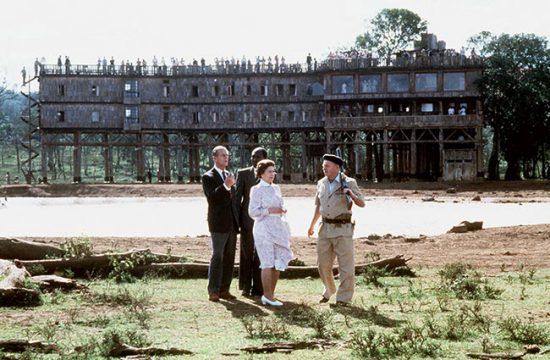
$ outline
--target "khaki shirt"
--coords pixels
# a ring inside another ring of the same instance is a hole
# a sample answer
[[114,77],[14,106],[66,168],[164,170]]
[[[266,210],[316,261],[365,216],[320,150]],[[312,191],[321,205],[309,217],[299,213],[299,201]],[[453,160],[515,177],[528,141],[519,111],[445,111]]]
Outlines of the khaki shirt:
[[[330,181],[325,177],[317,182],[317,191],[315,197],[315,206],[319,205],[320,215],[325,218],[333,219],[351,216],[352,210],[348,208],[348,202],[346,197],[343,192],[341,184],[339,185],[331,192],[329,188]],[[327,224],[323,223],[319,231],[319,236],[327,238],[340,237],[340,236],[349,237],[353,237],[354,222],[347,224]],[[343,176],[348,186],[357,197],[364,200],[364,196],[360,191],[355,179],[345,176]]]

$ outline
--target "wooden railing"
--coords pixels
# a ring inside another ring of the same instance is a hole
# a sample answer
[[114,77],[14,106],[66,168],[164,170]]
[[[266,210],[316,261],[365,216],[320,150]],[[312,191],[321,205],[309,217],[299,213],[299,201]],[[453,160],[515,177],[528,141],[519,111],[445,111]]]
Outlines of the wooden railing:
[[482,120],[480,116],[476,114],[468,115],[413,115],[391,116],[344,117],[329,117],[325,119],[325,129],[358,129],[391,128],[418,127],[463,127],[474,127],[482,125]]

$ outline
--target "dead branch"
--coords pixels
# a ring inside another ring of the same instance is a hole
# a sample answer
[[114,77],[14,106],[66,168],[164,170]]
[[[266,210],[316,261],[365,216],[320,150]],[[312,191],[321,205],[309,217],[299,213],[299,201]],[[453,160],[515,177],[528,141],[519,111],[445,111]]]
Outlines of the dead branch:
[[527,353],[523,352],[525,353],[508,354],[510,353],[467,353],[467,356],[476,359],[486,360],[497,359],[511,360],[516,359],[522,359],[525,354]]
[[4,260],[0,260],[0,277],[4,278],[0,282],[0,306],[23,306],[36,305],[40,304],[40,295],[39,291],[25,287],[25,280],[30,277],[29,273],[22,267],[20,267],[10,261]]
[[154,356],[177,355],[193,355],[194,353],[188,350],[176,348],[163,349],[161,348],[151,347],[141,348],[135,347],[122,343],[118,335],[113,333],[112,339],[113,345],[109,353],[110,356],[115,357],[121,357],[137,355],[150,355]]
[[307,341],[291,342],[287,342],[265,343],[261,346],[255,347],[249,347],[241,348],[241,350],[250,353],[272,353],[276,352],[285,353],[289,353],[295,350],[310,349],[324,349],[328,347],[332,347],[337,346],[343,344],[340,342],[319,339],[317,340]]
[[58,352],[59,348],[54,344],[46,343],[38,341],[16,340],[0,340],[0,350],[6,352],[17,353],[21,353],[30,350],[43,353],[49,353]]

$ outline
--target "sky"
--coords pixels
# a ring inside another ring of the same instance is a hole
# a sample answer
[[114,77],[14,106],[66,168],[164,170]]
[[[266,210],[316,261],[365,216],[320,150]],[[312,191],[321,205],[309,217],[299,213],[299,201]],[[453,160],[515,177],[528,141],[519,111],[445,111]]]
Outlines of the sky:
[[6,0],[0,4],[0,84],[4,78],[10,88],[20,86],[22,66],[32,69],[34,59],[44,57],[49,65],[55,63],[58,56],[69,56],[73,64],[96,64],[98,57],[115,58],[117,65],[122,60],[144,58],[150,63],[153,56],[184,58],[186,62],[203,57],[210,63],[214,57],[230,57],[283,56],[290,62],[304,62],[309,51],[316,59],[322,59],[329,51],[353,44],[356,37],[364,31],[369,20],[384,8],[406,8],[415,12],[428,22],[428,31],[437,35],[438,39],[446,41],[448,48],[460,49],[470,36],[485,30],[495,33],[532,33],[550,38],[550,0],[463,0],[457,1],[435,0],[276,0],[267,2],[259,0],[196,0],[192,1],[162,0],[149,1],[135,0],[95,0],[86,2],[75,0]]

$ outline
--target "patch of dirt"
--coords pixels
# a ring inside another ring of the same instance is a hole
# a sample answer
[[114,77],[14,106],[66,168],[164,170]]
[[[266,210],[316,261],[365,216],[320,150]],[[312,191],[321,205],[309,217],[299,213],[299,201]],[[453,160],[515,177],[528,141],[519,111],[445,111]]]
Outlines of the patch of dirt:
[[[356,262],[364,262],[366,254],[373,252],[384,258],[402,254],[407,258],[411,257],[411,266],[439,267],[452,262],[463,262],[486,271],[500,271],[502,265],[508,270],[514,270],[521,264],[530,267],[544,268],[550,265],[550,224],[493,228],[459,234],[446,234],[415,238],[414,241],[400,236],[388,236],[361,238],[355,239]],[[170,249],[173,254],[183,255],[194,260],[208,261],[211,254],[210,237],[95,237],[89,238],[96,252],[101,252],[114,249],[121,251],[136,248],[148,248],[155,252],[165,252]],[[293,251],[297,257],[308,265],[316,265],[316,238],[294,237],[291,242]],[[45,238],[27,237],[26,240],[57,244],[64,242],[68,238]]]
[[[359,184],[366,196],[398,197],[403,198],[421,198],[434,197],[435,199],[446,198],[471,200],[478,196],[482,200],[489,198],[505,202],[550,201],[550,181],[514,181],[510,182],[498,181],[480,181],[455,183],[445,182],[384,182],[380,183],[360,182]],[[50,185],[5,185],[0,187],[0,196],[17,197],[159,197],[191,197],[203,196],[202,186],[198,184],[54,184]],[[294,196],[307,197],[314,196],[316,189],[315,183],[306,183],[304,184],[281,184],[283,196],[294,197]]]

